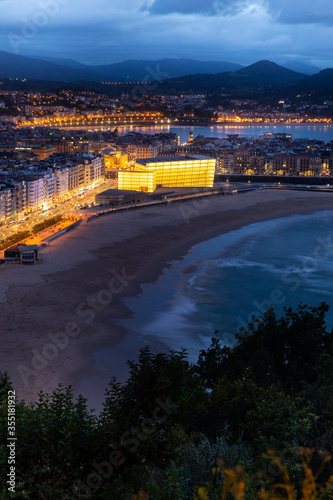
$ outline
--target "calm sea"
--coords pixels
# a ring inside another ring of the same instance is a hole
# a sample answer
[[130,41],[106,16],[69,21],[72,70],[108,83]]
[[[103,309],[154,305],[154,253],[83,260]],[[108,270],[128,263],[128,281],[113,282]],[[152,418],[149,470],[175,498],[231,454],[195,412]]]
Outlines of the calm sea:
[[300,139],[304,138],[309,139],[323,140],[326,142],[333,140],[333,126],[327,125],[308,125],[248,125],[244,126],[232,125],[226,125],[206,127],[194,127],[182,126],[178,127],[168,126],[146,127],[125,127],[119,128],[119,135],[124,135],[131,131],[135,132],[139,132],[147,134],[152,134],[164,132],[173,132],[180,136],[180,143],[182,144],[188,141],[189,133],[192,130],[194,137],[200,134],[206,137],[226,138],[230,134],[239,134],[240,137],[249,137],[258,138],[260,134],[264,134],[268,132],[277,133],[285,133],[292,134],[294,139]]

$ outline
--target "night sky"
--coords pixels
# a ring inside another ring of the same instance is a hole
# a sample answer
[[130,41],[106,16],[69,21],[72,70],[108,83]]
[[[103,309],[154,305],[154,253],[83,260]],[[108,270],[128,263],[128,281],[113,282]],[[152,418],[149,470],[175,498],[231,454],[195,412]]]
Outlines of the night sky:
[[25,0],[0,0],[0,49],[22,55],[72,58],[82,63],[95,64],[104,64],[130,59],[156,59],[167,57],[228,61],[246,65],[261,59],[269,59],[281,64],[291,59],[298,59],[322,68],[333,67],[333,2],[328,0],[215,0]]

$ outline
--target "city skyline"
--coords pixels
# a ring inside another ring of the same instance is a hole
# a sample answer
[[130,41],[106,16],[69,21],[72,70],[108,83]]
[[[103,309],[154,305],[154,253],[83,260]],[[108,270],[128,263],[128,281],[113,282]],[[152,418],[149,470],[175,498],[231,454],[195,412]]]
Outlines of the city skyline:
[[44,56],[74,59],[85,64],[105,64],[131,59],[157,59],[165,57],[190,58],[201,60],[222,60],[247,65],[261,59],[269,59],[281,64],[294,59],[323,68],[333,66],[332,49],[327,42],[332,35],[333,7],[327,0],[318,0],[315,11],[308,0],[304,2],[298,0],[292,3],[282,0],[278,4],[270,0],[255,0],[251,2],[246,0],[222,0],[203,2],[185,0],[179,3],[173,0],[125,0],[119,4],[98,0],[94,4],[94,8],[85,0],[34,0],[26,4],[20,0],[0,0],[0,46],[2,50],[32,57]]

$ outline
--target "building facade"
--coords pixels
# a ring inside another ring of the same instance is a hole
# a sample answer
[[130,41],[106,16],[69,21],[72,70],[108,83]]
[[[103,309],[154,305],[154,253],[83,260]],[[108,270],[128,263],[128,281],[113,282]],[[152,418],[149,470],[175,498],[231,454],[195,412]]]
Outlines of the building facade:
[[197,155],[192,156],[186,156],[164,157],[141,159],[136,160],[134,169],[130,171],[119,171],[118,178],[118,189],[131,190],[153,192],[156,187],[213,187],[216,164],[216,159],[205,156]]

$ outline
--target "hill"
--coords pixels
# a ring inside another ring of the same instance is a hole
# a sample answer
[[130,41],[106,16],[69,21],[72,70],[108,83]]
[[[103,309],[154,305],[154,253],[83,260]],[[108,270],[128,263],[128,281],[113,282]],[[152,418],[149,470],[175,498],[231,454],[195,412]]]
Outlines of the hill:
[[98,80],[125,81],[152,81],[198,73],[210,73],[214,74],[222,72],[232,72],[241,69],[241,65],[220,61],[201,61],[190,59],[178,59],[168,58],[156,60],[126,60],[122,62],[114,63],[106,65],[85,65],[71,59],[62,59],[42,56],[41,59],[64,66],[79,69],[85,69],[98,75]]
[[87,66],[70,59],[64,59],[50,58],[46,60],[32,58],[0,51],[0,77],[30,79],[50,80],[63,82],[88,81],[100,82],[105,80],[122,82],[153,81],[170,80],[172,85],[174,79],[181,77],[187,85],[194,86],[209,82],[209,86],[229,85],[239,87],[247,87],[251,88],[263,85],[285,85],[302,79],[305,75],[285,68],[269,61],[260,61],[249,66],[245,67],[226,62],[216,61],[200,61],[189,59],[132,60],[106,65]]
[[33,57],[32,55],[28,57],[32,57],[39,60],[46,61],[59,65],[78,69],[87,69],[91,70],[91,68],[90,67],[75,60],[70,58],[59,58],[47,56],[35,56]]
[[327,68],[314,75],[310,76],[307,77],[304,81],[304,85],[315,86],[328,87],[333,88],[333,68]]
[[227,94],[236,97],[257,97],[261,99],[270,99],[275,95],[277,99],[283,90],[284,97],[292,98],[299,94],[313,95],[313,101],[333,99],[333,69],[325,69],[316,74],[310,76],[288,69],[268,60],[260,61],[243,68],[226,62],[209,61],[205,62],[187,59],[133,60],[108,65],[90,66],[84,65],[71,59],[61,59],[43,60],[11,54],[0,50],[0,79],[11,78],[28,79],[27,83],[16,80],[7,81],[6,85],[12,88],[21,88],[21,84],[31,88],[58,88],[63,82],[70,83],[75,87],[92,88],[114,95],[118,94],[119,88],[101,83],[108,81],[131,83],[135,86],[137,81],[159,81],[154,93],[174,93],[181,92],[198,93]]
[[286,87],[285,95],[290,96],[301,95],[302,97],[307,96],[307,100],[315,104],[322,104],[326,100],[333,101],[333,68],[327,68],[312,76],[307,76],[300,81],[293,83]]
[[303,81],[306,75],[285,68],[269,61],[260,61],[249,66],[243,68],[234,72],[224,72],[216,74],[195,74],[189,75],[179,78],[170,79],[160,84],[159,90],[174,92],[175,91],[204,92],[214,92],[229,93],[243,95],[252,95],[259,90],[274,88],[281,86],[287,86],[295,82]]
[[306,63],[301,60],[295,59],[291,59],[280,65],[288,69],[308,75],[312,75],[317,73],[322,70],[321,69],[320,67],[315,66],[311,64]]
[[68,82],[80,80],[93,81],[99,77],[91,71],[86,69],[82,69],[70,68],[66,66],[59,65],[49,62],[18,55],[15,55],[4,51],[0,51],[0,77],[30,79],[51,80],[55,80],[64,82]]
[[273,62],[265,60],[262,60],[235,72],[234,79],[239,83],[245,83],[250,86],[257,85],[283,85],[300,80],[305,76],[303,73],[299,73],[283,67]]

